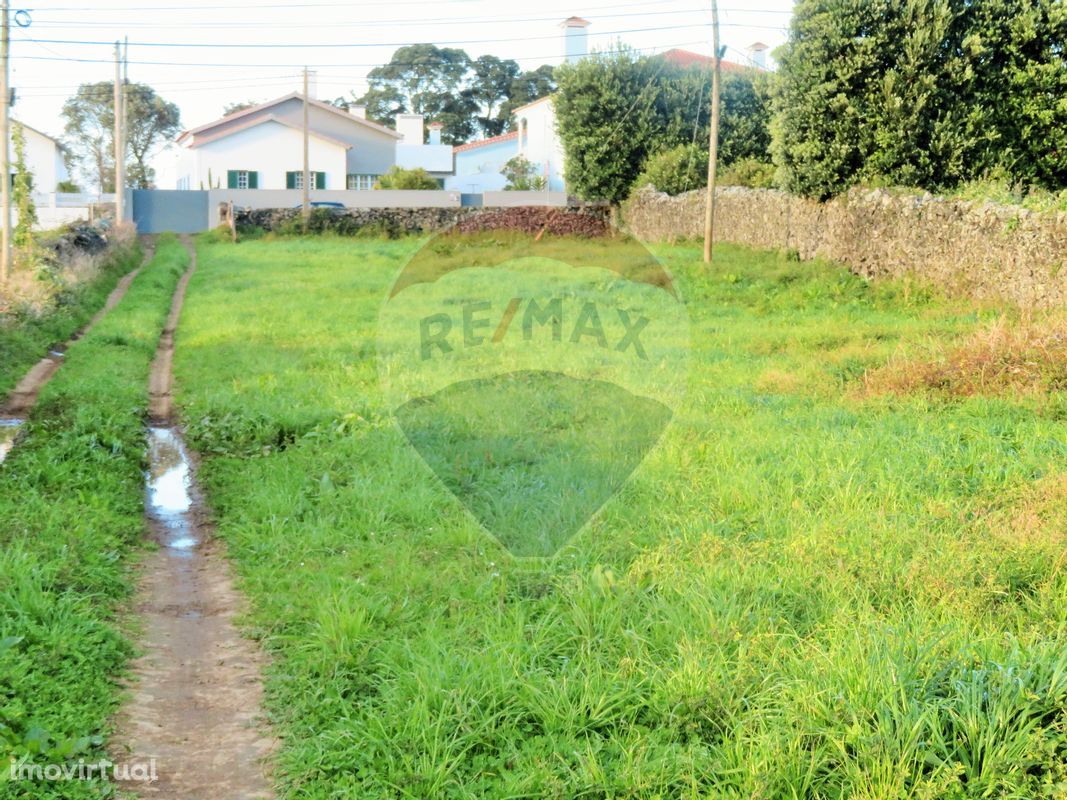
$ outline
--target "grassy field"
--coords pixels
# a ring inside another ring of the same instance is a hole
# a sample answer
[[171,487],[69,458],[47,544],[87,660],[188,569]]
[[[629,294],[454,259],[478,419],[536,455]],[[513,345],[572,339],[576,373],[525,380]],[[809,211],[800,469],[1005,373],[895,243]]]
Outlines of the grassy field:
[[284,240],[203,244],[179,336],[177,384],[191,443],[208,457],[201,474],[252,609],[248,623],[274,656],[268,688],[271,713],[285,741],[277,769],[283,797],[895,798],[1062,797],[1067,789],[1067,417],[1062,372],[1040,376],[1047,391],[955,395],[949,383],[881,394],[863,376],[949,351],[992,323],[998,311],[937,298],[920,286],[897,282],[872,286],[833,266],[724,246],[709,270],[691,245],[661,252],[690,307],[693,336],[690,392],[659,445],[618,495],[553,561],[517,561],[481,529],[421,460],[386,412],[375,368],[375,320],[388,288],[416,241]]
[[145,450],[144,422],[148,371],[177,280],[188,264],[188,252],[174,239],[162,238],[153,261],[138,275],[124,299],[90,333],[70,347],[63,367],[43,391],[19,444],[0,467],[0,764],[0,798],[97,798],[111,795],[111,788],[97,781],[9,782],[8,761],[45,764],[94,760],[102,756],[109,718],[118,701],[115,680],[132,651],[115,615],[129,591],[129,568],[142,544]]

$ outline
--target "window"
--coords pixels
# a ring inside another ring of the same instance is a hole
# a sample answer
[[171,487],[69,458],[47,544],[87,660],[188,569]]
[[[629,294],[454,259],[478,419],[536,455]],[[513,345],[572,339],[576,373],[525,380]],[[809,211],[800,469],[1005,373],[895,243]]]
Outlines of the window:
[[346,188],[350,190],[369,190],[373,189],[375,183],[380,176],[375,174],[347,174]]
[[[286,171],[286,189],[303,189],[303,171]],[[311,172],[313,179],[312,189],[326,189],[326,172]]]
[[229,170],[227,173],[227,187],[233,189],[254,189],[258,188],[258,172],[245,170]]

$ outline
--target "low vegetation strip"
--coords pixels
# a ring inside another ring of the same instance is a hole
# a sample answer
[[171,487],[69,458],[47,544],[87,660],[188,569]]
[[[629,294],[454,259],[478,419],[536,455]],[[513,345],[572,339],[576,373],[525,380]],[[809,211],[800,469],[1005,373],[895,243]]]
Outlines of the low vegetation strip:
[[419,243],[322,238],[200,245],[175,357],[179,401],[194,445],[206,457],[200,475],[252,609],[248,623],[273,654],[267,701],[283,739],[278,775],[285,798],[682,797],[962,798],[1059,796],[1067,776],[1067,638],[1062,499],[1067,451],[1063,406],[1013,396],[861,395],[862,377],[904,349],[936,339],[951,347],[994,321],[1000,312],[941,298],[920,285],[893,280],[870,284],[838,267],[733,247],[720,248],[711,267],[700,263],[700,246],[670,245],[661,252],[690,308],[693,336],[689,396],[658,446],[616,498],[552,561],[517,563],[462,510],[387,416],[374,362],[377,313],[397,272]]
[[106,298],[124,274],[136,268],[140,258],[140,248],[135,240],[125,245],[116,246],[94,277],[82,283],[76,283],[57,291],[43,308],[26,307],[20,311],[13,309],[0,313],[0,397],[5,397],[29,367],[44,355],[50,347],[65,341],[91,319],[104,304]]
[[174,238],[161,239],[154,258],[135,279],[123,301],[88,334],[70,348],[64,368],[45,389],[27,425],[24,441],[0,468],[0,763],[0,796],[24,798],[84,798],[105,796],[110,789],[98,781],[9,781],[8,764],[69,764],[101,757],[110,714],[117,705],[116,678],[132,652],[116,616],[119,602],[129,594],[128,567],[143,539],[143,518],[146,387],[148,371],[175,285],[188,262],[188,253]]

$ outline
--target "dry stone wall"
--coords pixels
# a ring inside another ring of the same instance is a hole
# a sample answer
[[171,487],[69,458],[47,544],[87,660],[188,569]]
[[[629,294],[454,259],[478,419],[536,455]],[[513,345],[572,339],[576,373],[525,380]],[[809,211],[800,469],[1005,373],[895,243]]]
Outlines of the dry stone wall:
[[[913,276],[938,284],[951,292],[983,298],[1006,299],[1023,306],[1067,307],[1067,212],[1033,212],[1023,208],[915,195],[901,195],[882,190],[857,189],[825,203],[768,190],[724,186],[716,195],[716,235],[719,240],[762,248],[796,250],[802,259],[822,257],[834,260],[869,278]],[[621,209],[621,222],[639,239],[664,241],[702,238],[704,219],[704,192],[697,191],[671,197],[648,187],[637,192]]]

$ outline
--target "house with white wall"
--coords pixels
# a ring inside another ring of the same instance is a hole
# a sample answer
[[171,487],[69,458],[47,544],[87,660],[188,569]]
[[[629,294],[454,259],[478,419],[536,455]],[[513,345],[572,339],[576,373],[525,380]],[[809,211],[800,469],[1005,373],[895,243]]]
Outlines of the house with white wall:
[[[16,125],[21,125],[25,135],[25,158],[27,167],[31,174],[34,193],[55,193],[58,183],[69,180],[69,175],[64,157],[65,149],[59,141],[38,130],[18,121],[12,121],[12,131]],[[11,174],[14,175],[14,148],[9,137],[11,160]]]
[[[231,114],[184,132],[178,138],[175,189],[303,189],[303,126],[304,96],[296,91],[275,99]],[[347,111],[309,96],[308,101],[308,147],[312,189],[371,189],[378,178],[393,166],[420,167],[439,177],[452,174],[452,147],[440,144],[440,126],[430,125],[430,144],[425,143],[422,115],[398,115],[396,131],[366,118],[366,107],[353,104]]]

